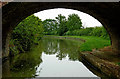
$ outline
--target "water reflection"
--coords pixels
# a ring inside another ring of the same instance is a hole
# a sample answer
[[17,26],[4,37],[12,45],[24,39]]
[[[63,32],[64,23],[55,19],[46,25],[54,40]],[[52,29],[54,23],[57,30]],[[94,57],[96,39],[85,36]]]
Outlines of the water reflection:
[[[11,58],[7,61],[10,63],[5,64],[4,62],[3,66],[3,77],[93,77],[97,76],[95,75],[90,71],[79,61],[78,60],[79,52],[79,48],[81,44],[81,42],[79,41],[67,40],[53,39],[43,38],[45,39],[41,40],[38,46],[34,46],[33,50],[31,52],[23,53],[14,57],[15,58]],[[6,68],[8,68],[8,71],[5,71]]]
[[68,54],[69,60],[76,61],[74,60],[78,60],[79,50],[79,48],[82,42],[78,41],[65,40],[53,39],[48,39],[48,38],[44,40],[43,39],[42,43],[44,47],[43,46],[44,49],[43,50],[45,54],[49,54],[49,55],[53,54],[57,54],[56,57],[58,57],[59,60],[61,60],[67,56]]
[[8,58],[10,59],[5,62],[3,62],[2,67],[2,77],[34,77],[36,72],[35,66],[39,65],[42,61],[41,57],[42,51],[41,52],[42,47],[40,44],[39,46],[35,46],[35,50],[34,48],[31,52],[21,53],[21,54],[16,56],[12,58]]
[[52,55],[48,55],[44,53],[42,55],[43,62],[37,67],[36,73],[36,77],[95,77],[95,75],[86,68],[81,62],[77,61],[69,61],[69,57],[67,55],[66,58],[62,59],[63,60],[58,60],[56,57],[57,54]]

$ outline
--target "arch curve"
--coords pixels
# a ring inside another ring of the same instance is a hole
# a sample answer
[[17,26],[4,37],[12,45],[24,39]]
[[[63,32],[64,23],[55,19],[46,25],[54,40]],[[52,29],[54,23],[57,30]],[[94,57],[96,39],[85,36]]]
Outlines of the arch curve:
[[114,51],[118,53],[120,53],[120,37],[118,23],[119,25],[119,17],[120,11],[119,13],[120,8],[120,4],[118,3],[88,3],[72,2],[41,2],[13,2],[15,3],[11,2],[2,7],[2,41],[3,57],[8,56],[9,52],[9,41],[11,32],[14,27],[20,22],[28,16],[32,14],[43,10],[57,8],[65,8],[72,9],[76,10],[81,11],[90,15],[94,17],[102,23],[108,32],[110,36],[111,40],[111,44]]

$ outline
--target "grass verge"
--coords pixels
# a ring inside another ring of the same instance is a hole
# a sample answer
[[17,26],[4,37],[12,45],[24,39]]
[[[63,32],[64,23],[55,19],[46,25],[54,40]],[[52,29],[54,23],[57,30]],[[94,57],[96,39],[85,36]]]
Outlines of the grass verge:
[[97,49],[102,48],[106,46],[110,46],[111,44],[110,45],[110,40],[105,39],[100,37],[90,36],[61,36],[63,37],[67,37],[80,38],[85,40],[87,41],[80,46],[80,50],[81,52],[86,51],[92,51],[92,49]]

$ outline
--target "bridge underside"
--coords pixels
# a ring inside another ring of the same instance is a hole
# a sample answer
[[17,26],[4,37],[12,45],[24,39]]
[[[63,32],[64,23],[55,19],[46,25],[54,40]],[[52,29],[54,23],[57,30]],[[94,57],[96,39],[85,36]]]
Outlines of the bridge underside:
[[40,2],[35,3],[27,2],[19,2],[13,3],[11,2],[2,7],[2,41],[3,45],[2,43],[3,54],[2,52],[3,57],[8,56],[9,54],[9,42],[11,33],[13,29],[17,24],[30,15],[37,12],[48,9],[59,8],[65,8],[72,9],[84,12],[92,16],[101,22],[102,24],[106,29],[110,36],[111,40],[111,44],[114,52],[120,54],[120,37],[119,24],[120,4],[118,3],[87,3],[71,2],[58,2],[60,3],[52,2],[46,2],[38,3]]

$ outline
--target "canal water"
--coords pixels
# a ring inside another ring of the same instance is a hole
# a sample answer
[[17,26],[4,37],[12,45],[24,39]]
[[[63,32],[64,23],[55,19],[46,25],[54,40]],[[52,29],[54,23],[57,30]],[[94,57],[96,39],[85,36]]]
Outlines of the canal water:
[[80,61],[79,60],[79,55],[80,51],[79,51],[81,43],[83,42],[73,40],[59,39],[45,38],[40,41],[39,45],[35,45],[30,52],[22,53],[14,57],[10,58],[5,62],[3,64],[3,77],[96,77],[98,76],[94,74]]

